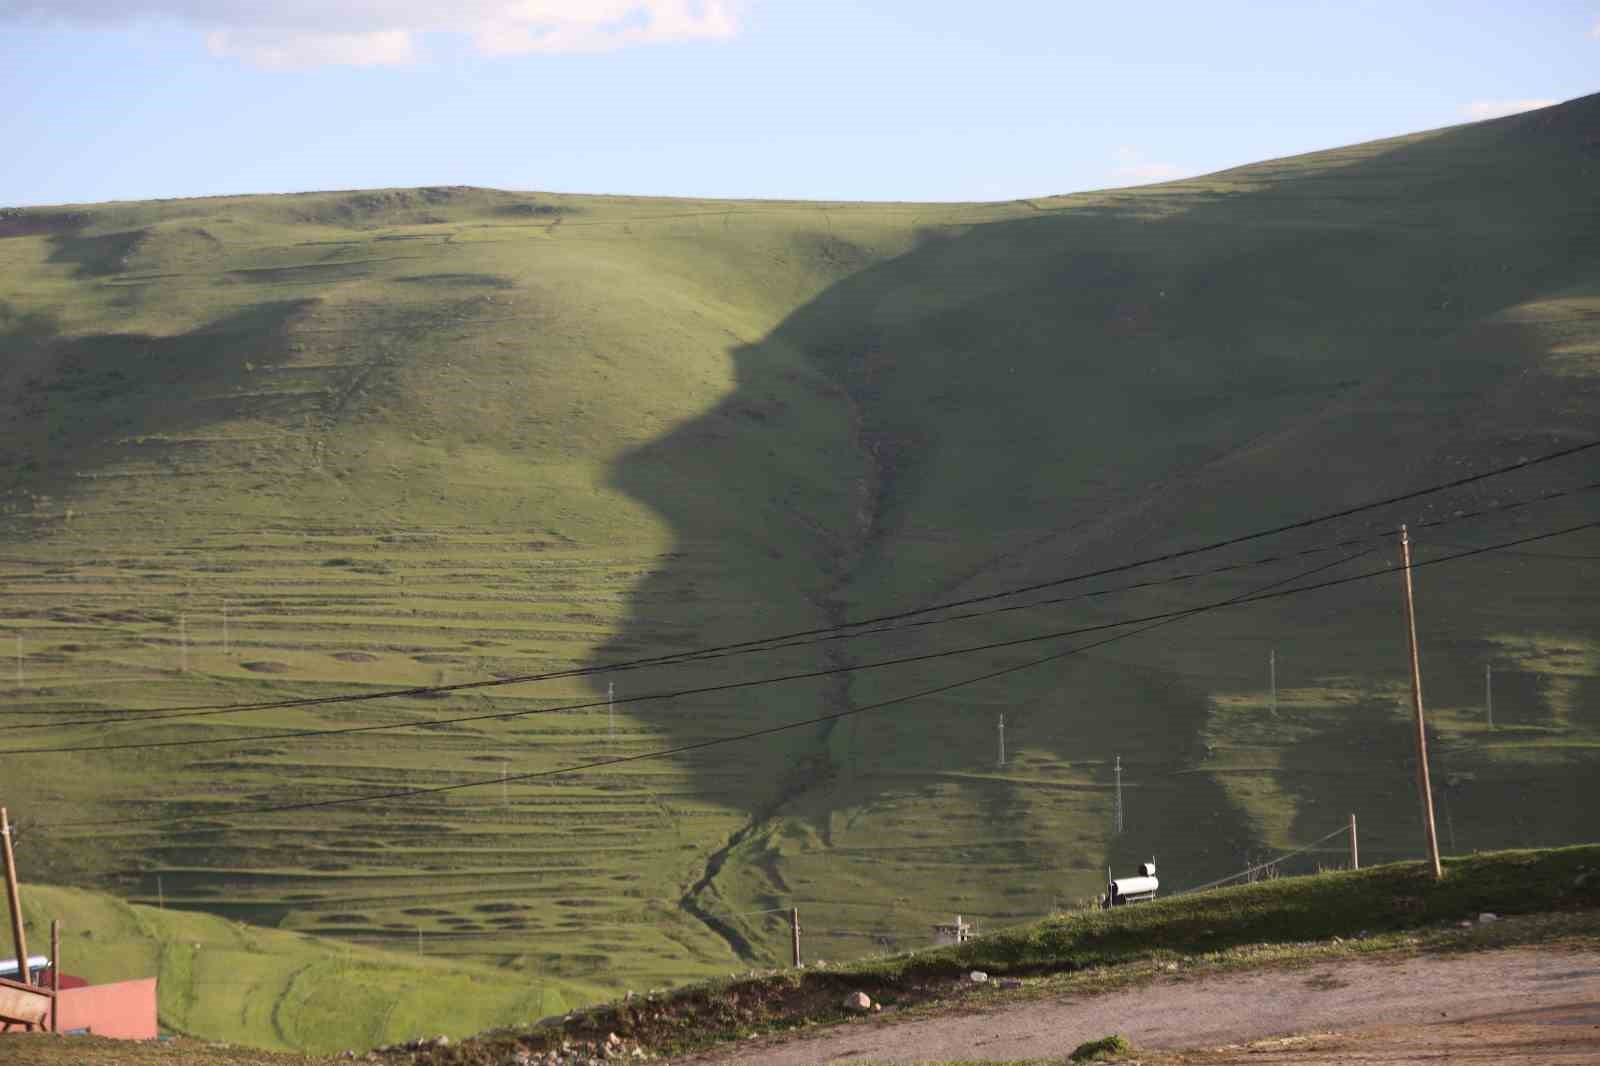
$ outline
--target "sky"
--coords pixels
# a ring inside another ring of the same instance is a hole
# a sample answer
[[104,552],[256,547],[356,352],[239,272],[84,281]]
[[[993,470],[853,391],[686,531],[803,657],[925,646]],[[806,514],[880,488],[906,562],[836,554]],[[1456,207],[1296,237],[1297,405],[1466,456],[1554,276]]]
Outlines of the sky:
[[1600,0],[1458,0],[1319,3],[880,0],[0,0],[0,206],[331,189],[465,184],[524,190],[713,197],[954,201],[999,200],[1165,180],[1253,161],[1486,118],[1600,91]]

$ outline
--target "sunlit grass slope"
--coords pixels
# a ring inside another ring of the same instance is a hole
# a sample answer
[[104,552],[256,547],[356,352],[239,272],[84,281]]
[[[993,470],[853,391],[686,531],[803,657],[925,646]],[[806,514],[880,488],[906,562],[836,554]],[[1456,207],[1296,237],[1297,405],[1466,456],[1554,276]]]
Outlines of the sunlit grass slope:
[[[6,488],[0,625],[21,635],[19,668],[3,675],[8,723],[73,722],[116,707],[159,708],[515,675],[675,651],[1044,580],[1425,486],[1593,437],[1600,420],[1600,101],[1589,98],[1524,116],[1289,159],[1162,186],[981,206],[661,201],[434,188],[34,209],[0,217],[0,475]],[[1169,885],[1196,884],[1359,817],[1372,859],[1415,854],[1398,589],[1388,578],[1207,616],[967,689],[753,742],[541,780],[499,783],[512,775],[695,742],[871,703],[1061,650],[1069,641],[712,696],[430,728],[431,718],[582,702],[917,654],[1221,600],[1341,557],[1293,552],[1592,482],[1595,463],[1578,459],[1230,551],[1055,591],[1059,596],[1279,555],[1285,559],[1177,584],[762,656],[453,695],[204,718],[8,731],[8,747],[220,738],[213,746],[3,757],[7,803],[38,828],[26,876],[91,883],[170,904],[413,951],[419,924],[430,951],[619,988],[647,988],[784,956],[787,906],[799,905],[812,958],[915,945],[956,911],[987,925],[1023,921],[1095,891],[1106,870],[1157,854]],[[1442,829],[1453,851],[1593,838],[1600,809],[1595,568],[1593,532],[1417,573]],[[1421,558],[1600,517],[1594,492],[1418,531]],[[259,816],[238,808],[478,780],[484,787],[400,802]],[[381,723],[396,731],[245,743],[254,733]],[[193,815],[188,824],[47,829],[48,822]],[[1128,832],[1109,834],[1113,757],[1123,762]],[[1394,562],[1393,541],[1372,540],[1376,552],[1320,575],[1334,578]],[[1484,663],[1496,670],[1495,730],[1482,710]],[[1276,650],[1278,704],[1265,689]]]
[[209,915],[126,904],[102,893],[25,884],[24,905],[32,951],[47,951],[49,921],[63,921],[62,953],[65,971],[101,983],[157,976],[161,1031],[270,1048],[333,1051],[445,1034],[458,1038],[491,1026],[527,1023],[593,998],[595,989],[551,980],[517,980],[488,967],[358,947],[282,931],[263,929]]
[[[9,214],[3,223],[5,327],[0,416],[6,484],[5,621],[21,636],[19,670],[4,673],[11,721],[69,721],[108,708],[226,702],[534,672],[580,664],[646,614],[617,650],[652,653],[748,634],[752,619],[814,625],[812,531],[850,523],[851,413],[826,375],[795,350],[752,370],[736,365],[730,350],[767,335],[789,311],[863,265],[910,249],[926,223],[1014,216],[1026,208],[663,202],[436,189],[102,206]],[[693,764],[665,762],[472,791],[430,802],[231,819],[230,808],[270,799],[326,797],[525,773],[659,746],[666,732],[621,707],[614,726],[603,711],[331,739],[7,760],[8,802],[26,820],[207,814],[200,825],[56,832],[24,862],[27,875],[90,881],[152,900],[160,877],[168,903],[409,949],[420,925],[432,950],[620,985],[674,982],[738,962],[726,939],[679,903],[715,851],[770,794],[783,750]],[[197,739],[542,707],[594,696],[588,683],[566,682],[451,698],[15,734],[20,742]],[[613,481],[623,457],[750,387],[763,390],[668,459],[657,483],[698,507],[713,531],[692,541]],[[750,504],[770,481],[796,500],[792,526]],[[791,408],[806,418],[776,443],[765,418]],[[657,595],[637,592],[671,558],[673,575]],[[722,727],[687,706],[682,716],[709,737]],[[623,698],[667,677],[618,678]],[[719,453],[712,477],[696,464]]]

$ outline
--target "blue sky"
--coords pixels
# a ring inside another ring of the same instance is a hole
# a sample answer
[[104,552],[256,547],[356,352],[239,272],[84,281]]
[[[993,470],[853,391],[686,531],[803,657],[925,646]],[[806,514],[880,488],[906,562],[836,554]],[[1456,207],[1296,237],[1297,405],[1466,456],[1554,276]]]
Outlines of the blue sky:
[[1141,3],[774,0],[0,0],[0,205],[428,184],[688,196],[898,200],[1002,199],[1131,184],[1463,121],[1600,91],[1600,0],[1511,5],[1501,2]]

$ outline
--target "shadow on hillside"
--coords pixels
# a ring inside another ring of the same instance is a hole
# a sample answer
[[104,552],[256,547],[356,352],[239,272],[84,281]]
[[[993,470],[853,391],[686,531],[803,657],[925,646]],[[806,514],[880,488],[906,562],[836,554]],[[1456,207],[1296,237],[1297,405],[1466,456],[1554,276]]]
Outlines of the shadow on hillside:
[[285,357],[286,325],[316,301],[292,300],[256,304],[185,333],[162,337],[139,334],[62,335],[47,317],[0,314],[0,350],[7,355],[0,367],[0,469],[10,475],[12,493],[49,496],[68,490],[76,478],[90,476],[107,462],[126,457],[126,447],[139,445],[144,438],[191,434],[231,413],[229,394],[245,385],[256,366],[269,366]]
[[[1527,369],[1530,344],[1512,328],[1485,329],[1496,312],[1600,270],[1596,213],[1573,212],[1600,188],[1577,173],[1595,153],[1600,96],[1547,113],[1454,130],[1333,168],[1273,164],[1273,180],[1251,183],[1234,174],[1122,198],[1176,210],[1108,214],[1101,202],[960,230],[836,283],[757,343],[731,351],[738,385],[719,406],[620,461],[613,482],[671,523],[681,551],[634,590],[630,623],[600,662],[814,625],[1005,586],[1225,531],[1253,528],[1435,478],[1449,454],[1504,459],[1505,440],[1559,439],[1582,421],[1513,409],[1505,391]],[[1017,679],[969,691],[987,703],[976,724],[963,721],[963,695],[885,712],[918,722],[922,748],[907,751],[908,735],[863,717],[842,760],[826,724],[688,755],[709,800],[741,806],[757,820],[837,773],[981,766],[993,749],[992,709],[1008,692],[1042,707],[1066,674],[1035,683]],[[819,690],[775,687],[629,711],[674,745],[810,717],[1020,659],[1019,654],[965,659]],[[1191,878],[1233,870],[1236,848],[1203,843],[1250,840],[1249,825],[1203,774],[1161,785],[1156,837],[1118,843],[1117,863],[1158,848],[1183,850]],[[1204,717],[1204,677],[1185,695],[1125,709],[1162,773],[1185,765]],[[783,667],[838,665],[1022,631],[1038,622],[1004,620],[895,642],[821,645],[788,652]],[[1026,742],[1065,762],[1084,759],[1083,743],[1116,744],[1116,724],[1061,722]],[[782,671],[753,656],[659,673],[629,684],[706,684]],[[1020,784],[1016,796],[978,798],[1001,822],[1029,803]],[[1214,624],[1208,639],[1246,638],[1249,621]],[[1102,691],[1136,678],[1102,663]]]

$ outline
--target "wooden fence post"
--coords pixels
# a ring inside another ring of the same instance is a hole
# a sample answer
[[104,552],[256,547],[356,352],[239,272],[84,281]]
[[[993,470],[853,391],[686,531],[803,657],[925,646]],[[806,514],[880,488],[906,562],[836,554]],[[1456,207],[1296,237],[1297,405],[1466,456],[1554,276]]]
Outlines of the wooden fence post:
[[800,941],[801,932],[797,907],[793,907],[791,912],[792,954],[794,967],[799,968],[802,964]]
[[1356,814],[1351,813],[1349,824],[1350,839],[1349,843],[1351,870],[1359,870],[1359,857]]

